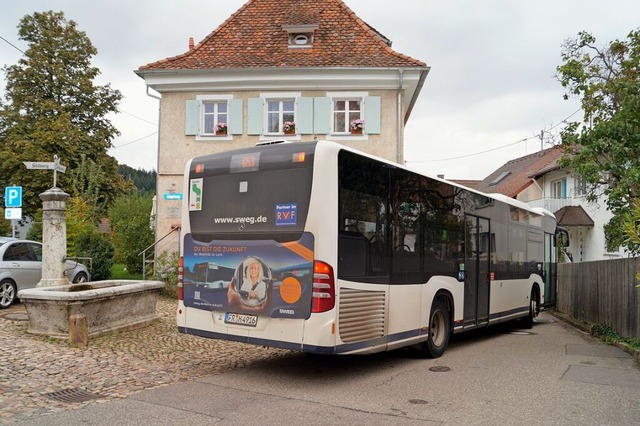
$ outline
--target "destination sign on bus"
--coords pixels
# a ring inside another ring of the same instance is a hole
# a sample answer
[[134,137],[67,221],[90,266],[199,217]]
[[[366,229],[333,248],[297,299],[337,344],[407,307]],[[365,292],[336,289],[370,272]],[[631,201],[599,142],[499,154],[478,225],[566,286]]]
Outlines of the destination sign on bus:
[[260,152],[234,155],[231,157],[230,172],[233,173],[250,172],[259,170]]

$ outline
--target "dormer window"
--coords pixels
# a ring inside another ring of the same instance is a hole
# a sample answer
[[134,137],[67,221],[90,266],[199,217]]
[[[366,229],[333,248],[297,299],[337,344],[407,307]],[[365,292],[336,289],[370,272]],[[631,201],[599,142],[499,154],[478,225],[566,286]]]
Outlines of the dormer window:
[[282,29],[288,33],[288,48],[312,48],[314,41],[314,32],[320,27],[316,24],[305,24],[303,25],[283,25]]

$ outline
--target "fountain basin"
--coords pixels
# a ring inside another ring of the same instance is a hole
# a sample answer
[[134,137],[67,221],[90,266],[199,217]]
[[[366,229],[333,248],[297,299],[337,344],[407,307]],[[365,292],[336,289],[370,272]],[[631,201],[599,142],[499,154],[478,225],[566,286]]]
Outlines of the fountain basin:
[[94,337],[111,332],[142,327],[152,323],[158,319],[156,308],[157,300],[164,283],[159,281],[107,280],[71,285],[52,286],[21,290],[17,295],[25,306],[29,319],[28,333],[65,339],[69,339],[69,316],[81,314],[86,317],[88,337]]

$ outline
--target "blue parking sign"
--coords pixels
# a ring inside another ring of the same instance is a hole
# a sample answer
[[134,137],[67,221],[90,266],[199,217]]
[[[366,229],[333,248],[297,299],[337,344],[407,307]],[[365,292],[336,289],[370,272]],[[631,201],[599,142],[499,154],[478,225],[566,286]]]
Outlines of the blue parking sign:
[[22,207],[22,187],[16,186],[12,187],[5,187],[5,207],[10,208],[15,208]]

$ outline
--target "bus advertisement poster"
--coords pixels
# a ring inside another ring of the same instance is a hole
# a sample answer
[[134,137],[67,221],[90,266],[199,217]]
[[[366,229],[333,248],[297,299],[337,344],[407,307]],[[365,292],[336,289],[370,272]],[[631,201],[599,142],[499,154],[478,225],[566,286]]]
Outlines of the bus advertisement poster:
[[299,241],[281,243],[271,240],[241,241],[237,240],[215,240],[208,242],[196,241],[190,233],[184,236],[183,277],[184,306],[212,311],[243,313],[267,316],[273,318],[308,318],[310,314],[313,279],[313,252],[314,238],[311,233],[304,233]]

